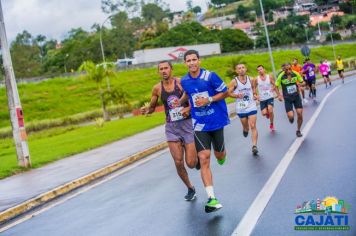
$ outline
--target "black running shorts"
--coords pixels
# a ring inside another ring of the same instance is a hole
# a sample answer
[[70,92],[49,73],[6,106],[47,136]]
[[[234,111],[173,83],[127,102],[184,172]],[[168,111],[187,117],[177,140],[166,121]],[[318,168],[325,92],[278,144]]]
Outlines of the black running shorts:
[[260,107],[261,111],[267,108],[268,108],[269,105],[273,107],[274,105],[274,98],[269,98],[271,99],[268,99],[264,101],[260,101]]
[[218,152],[222,152],[225,150],[224,141],[224,130],[222,127],[221,129],[212,131],[194,131],[195,143],[197,152],[199,153],[200,151],[207,150],[211,150],[211,144],[212,144],[215,151]]
[[286,112],[292,111],[293,109],[293,105],[295,109],[302,108],[303,108],[302,103],[302,101],[299,95],[300,94],[292,96],[284,97],[285,107]]
[[307,85],[311,88],[313,84],[314,86],[316,83],[316,79],[311,79],[306,81]]

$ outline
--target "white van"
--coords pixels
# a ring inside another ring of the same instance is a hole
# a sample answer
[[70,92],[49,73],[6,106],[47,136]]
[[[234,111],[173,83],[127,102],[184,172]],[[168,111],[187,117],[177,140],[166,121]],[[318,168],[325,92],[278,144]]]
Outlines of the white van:
[[133,58],[128,58],[124,59],[118,59],[115,64],[116,64],[117,67],[124,67],[132,65],[137,64],[136,60]]

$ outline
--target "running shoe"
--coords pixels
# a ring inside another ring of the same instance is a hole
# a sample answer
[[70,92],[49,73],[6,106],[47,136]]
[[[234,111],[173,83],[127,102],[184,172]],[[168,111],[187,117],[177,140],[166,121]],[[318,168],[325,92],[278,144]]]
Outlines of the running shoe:
[[217,161],[219,165],[223,165],[225,163],[227,156],[226,158],[226,154],[224,158],[220,160],[221,159],[217,159]]
[[256,147],[255,144],[252,148],[252,151],[253,155],[257,155],[258,153],[257,145]]
[[271,131],[275,131],[274,126],[274,124],[272,123],[270,123],[270,129]]
[[196,197],[196,192],[194,187],[192,188],[188,188],[188,192],[185,196],[184,199],[187,201],[191,201],[195,199]]
[[248,131],[244,131],[243,129],[243,136],[246,137],[247,137],[249,132]]
[[201,167],[199,157],[197,157],[198,160],[196,165],[195,168],[196,170],[200,170]]
[[297,131],[296,132],[296,136],[298,137],[302,137],[303,136],[300,130],[299,130]]
[[308,102],[308,101],[305,97],[303,100],[304,104],[307,104]]
[[206,213],[210,213],[218,210],[221,208],[222,208],[222,206],[216,198],[209,198],[208,201],[205,206],[205,211]]

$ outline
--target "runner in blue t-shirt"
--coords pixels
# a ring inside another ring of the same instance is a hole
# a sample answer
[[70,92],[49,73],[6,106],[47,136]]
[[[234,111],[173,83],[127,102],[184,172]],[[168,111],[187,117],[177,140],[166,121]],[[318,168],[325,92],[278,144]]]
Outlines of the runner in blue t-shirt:
[[230,123],[228,115],[226,103],[224,100],[228,95],[227,86],[216,73],[200,68],[200,64],[199,53],[194,50],[188,50],[184,55],[184,61],[190,72],[181,79],[181,84],[185,94],[180,100],[181,105],[188,97],[192,108],[191,112],[196,146],[201,166],[201,175],[209,199],[204,209],[208,213],[219,210],[222,206],[215,197],[213,187],[212,175],[210,168],[211,145],[213,145],[215,157],[220,165],[223,165],[226,159],[226,154],[224,142],[224,135],[223,133],[224,127]]

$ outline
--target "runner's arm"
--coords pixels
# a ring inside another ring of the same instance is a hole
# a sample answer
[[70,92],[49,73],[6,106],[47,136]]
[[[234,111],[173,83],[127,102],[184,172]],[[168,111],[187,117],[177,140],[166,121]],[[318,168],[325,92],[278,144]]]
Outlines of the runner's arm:
[[144,106],[139,110],[141,110],[141,114],[150,114],[154,112],[156,107],[159,96],[158,92],[159,88],[157,85],[153,87],[152,91],[151,100],[148,108]]
[[178,105],[178,106],[182,104],[183,104],[188,101],[188,97],[189,98],[187,94],[186,93],[185,91],[182,96],[179,100],[179,104],[175,104]]
[[274,84],[275,85],[275,89],[277,96],[278,100],[281,101],[282,101],[282,96],[279,90],[279,88],[281,85],[281,80],[283,79],[281,79],[284,73],[283,71],[282,73],[280,73],[278,77],[277,78],[277,79]]
[[237,85],[236,80],[234,79],[230,81],[228,91],[228,96],[232,98],[240,98],[240,95],[238,94],[234,94],[234,90],[236,89]]
[[279,90],[277,86],[275,84],[275,80],[273,75],[270,75],[270,82],[272,86],[273,90],[278,95],[279,94]]
[[257,92],[257,83],[258,85],[257,79],[255,79],[251,77],[250,76],[252,83],[253,96],[255,100],[259,100],[259,98]]

